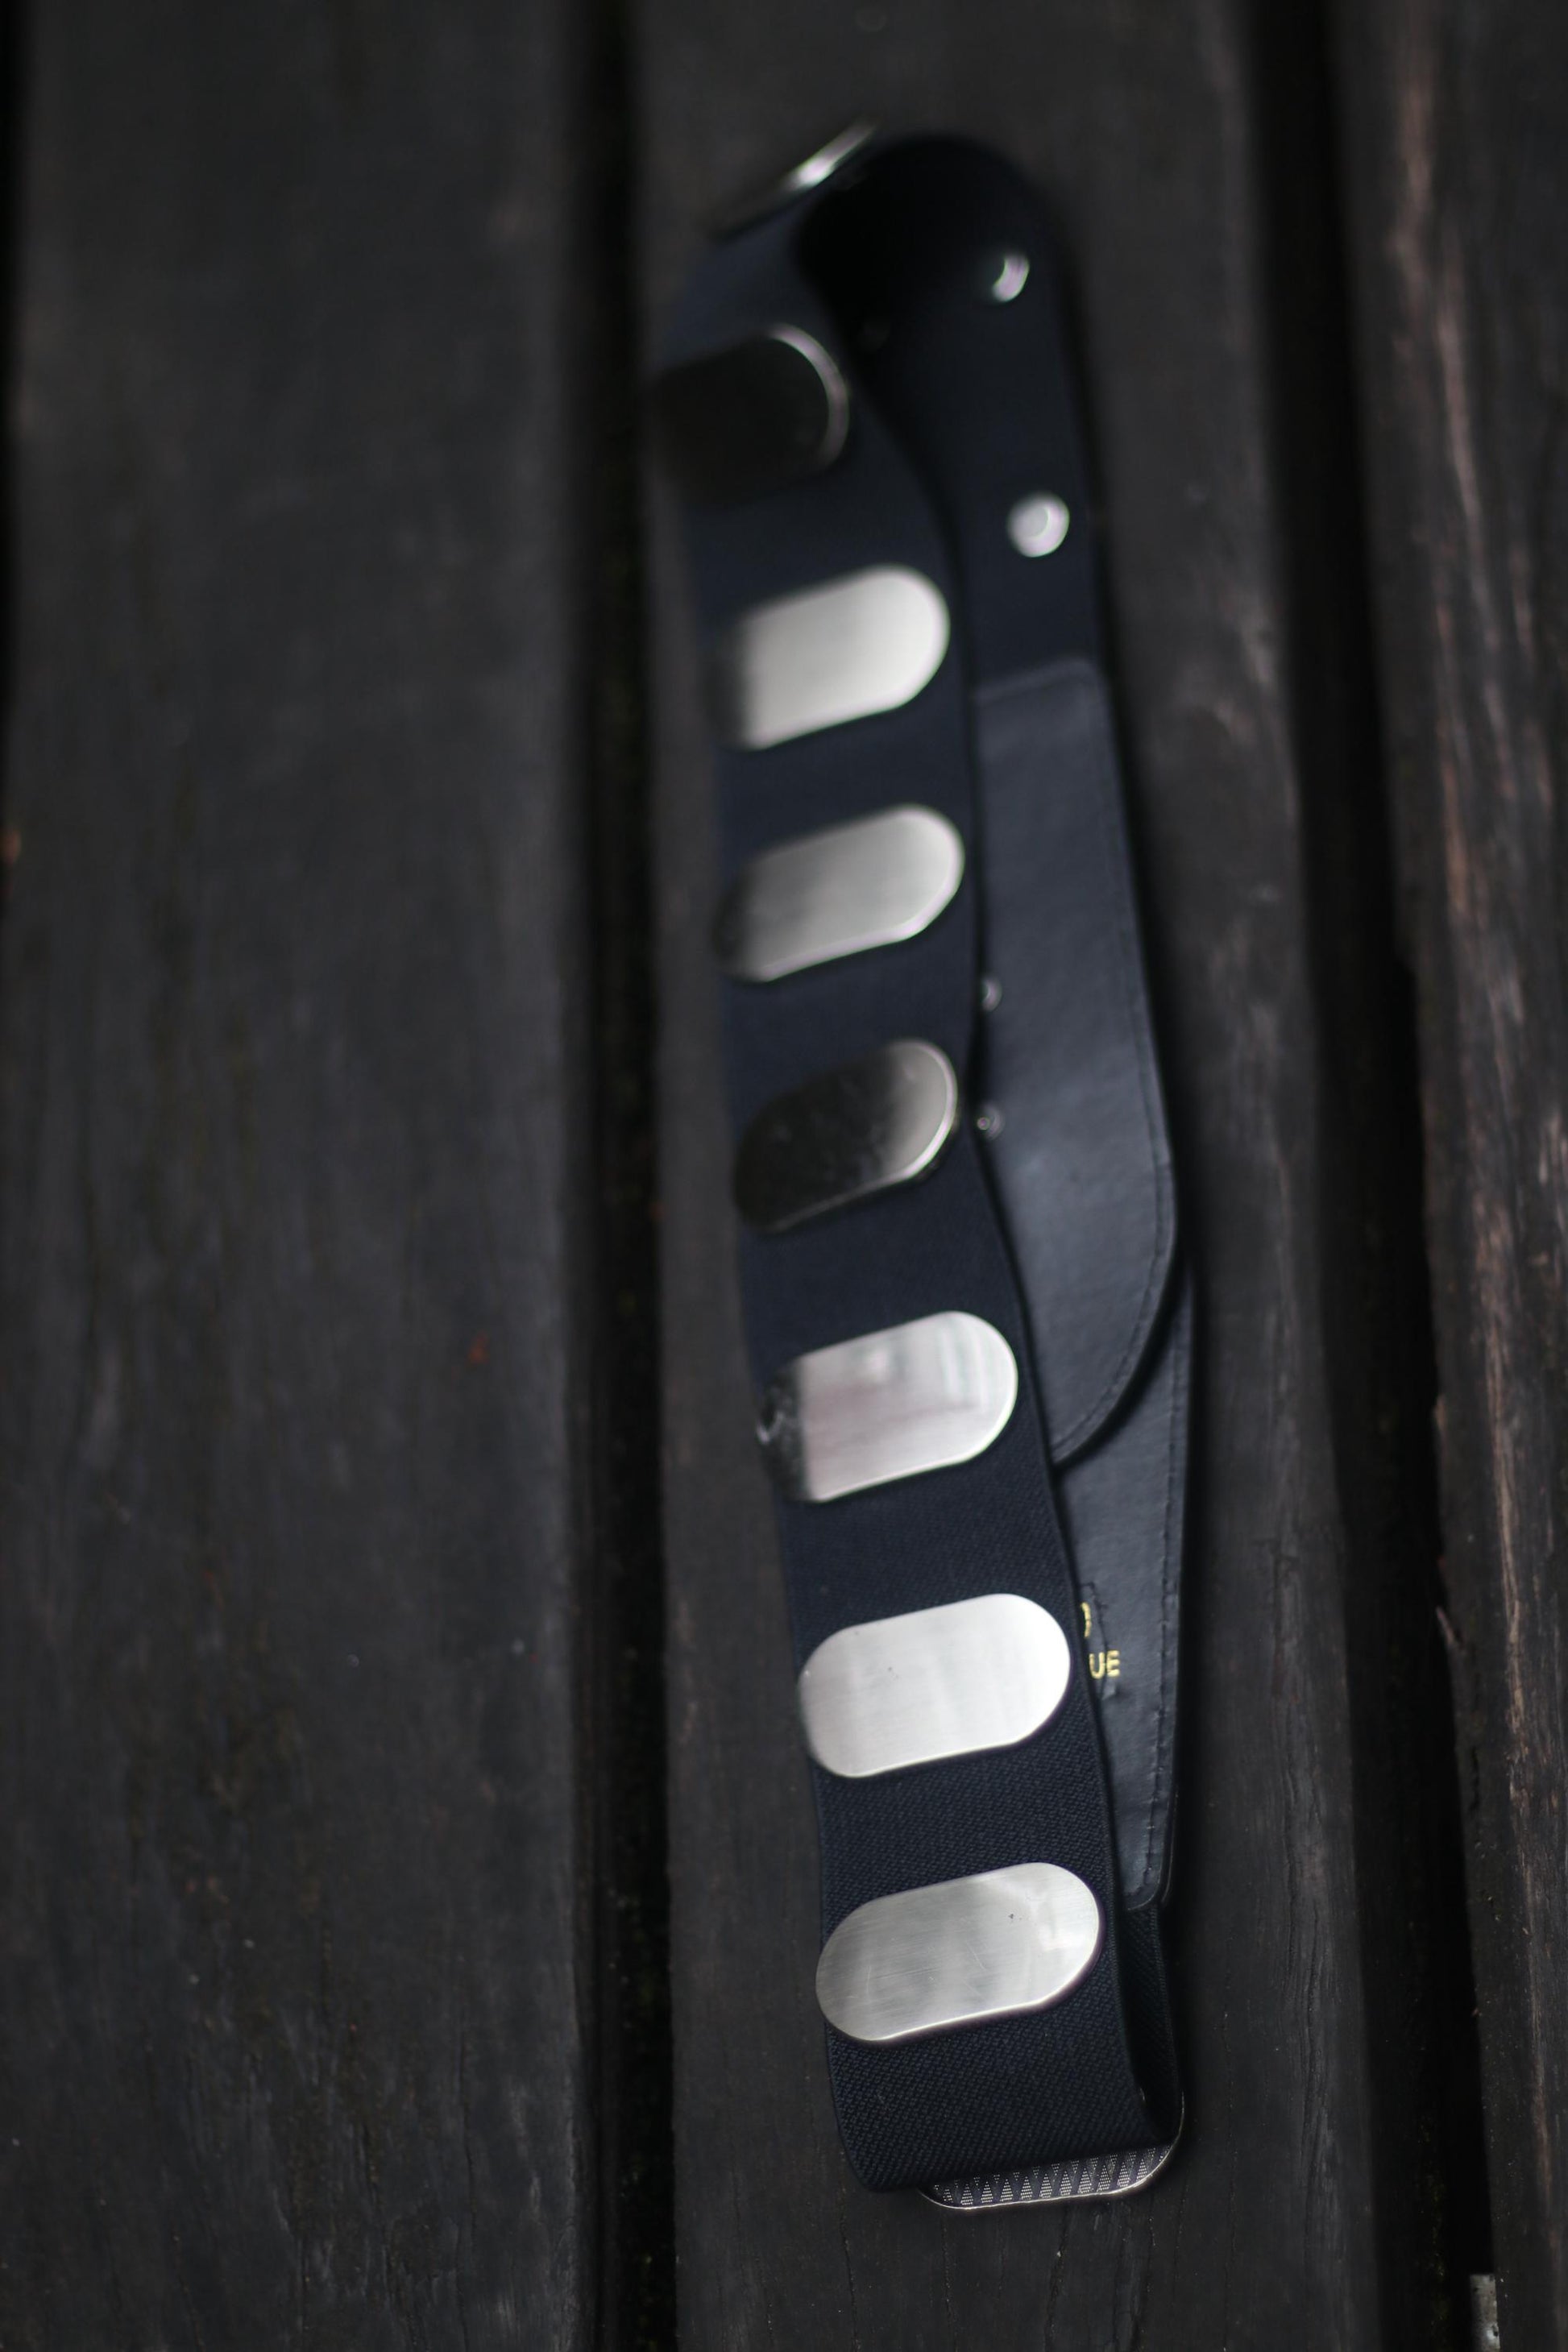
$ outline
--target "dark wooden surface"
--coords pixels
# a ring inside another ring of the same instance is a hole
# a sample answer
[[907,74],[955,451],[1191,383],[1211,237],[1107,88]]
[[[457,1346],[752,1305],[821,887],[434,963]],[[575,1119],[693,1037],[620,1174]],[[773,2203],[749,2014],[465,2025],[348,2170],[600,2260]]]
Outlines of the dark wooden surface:
[[[1568,2352],[1563,1660],[1564,1007],[1556,789],[1563,762],[1568,34],[1541,0],[1126,0],[604,1],[205,11],[186,0],[60,0],[18,24],[11,578],[0,1072],[0,2352],[229,2347],[542,2352],[1458,2352],[1473,2273],[1500,2272],[1504,2352]],[[1110,619],[1154,983],[1203,1313],[1173,1960],[1190,2106],[1184,2152],[1161,2184],[1124,2205],[966,2220],[858,2189],[837,2147],[814,2000],[817,1864],[771,1517],[740,1346],[717,1055],[707,762],[673,512],[637,471],[634,390],[707,214],[863,111],[994,139],[1047,190],[1071,269],[1103,491]]]
[[1524,0],[1478,12],[1433,0],[1342,8],[1339,48],[1388,741],[1405,932],[1418,980],[1429,1238],[1439,1356],[1446,1609],[1455,1656],[1467,1847],[1504,2347],[1568,2344],[1568,1000],[1563,973],[1564,790],[1568,788],[1568,317],[1562,242],[1568,205],[1568,17]]
[[1444,2209],[1442,2105],[1431,2048],[1452,2021],[1451,1988],[1411,1972],[1408,1895],[1424,1870],[1373,1772],[1359,1782],[1352,1747],[1371,1702],[1360,1637],[1402,1616],[1375,1578],[1409,1565],[1372,1523],[1397,1486],[1401,1425],[1346,1447],[1344,1363],[1371,1350],[1363,1266],[1337,1245],[1362,1206],[1334,1125],[1358,1099],[1331,1064],[1341,1025],[1384,1003],[1386,943],[1358,931],[1323,808],[1377,779],[1344,764],[1368,749],[1299,601],[1342,593],[1327,449],[1286,446],[1300,392],[1274,314],[1304,256],[1278,214],[1276,174],[1300,163],[1300,83],[1239,6],[931,6],[800,15],[647,0],[640,15],[649,322],[670,297],[704,215],[855,113],[956,124],[994,139],[1037,175],[1055,203],[1076,272],[1105,492],[1111,589],[1157,990],[1204,1306],[1173,1956],[1191,2096],[1186,2147],[1164,2181],[1121,2207],[969,2221],[859,2190],[837,2149],[811,1987],[816,1939],[815,1833],[796,1732],[770,1507],[752,1447],[731,1265],[705,916],[713,897],[702,740],[668,513],[661,509],[655,619],[664,971],[663,1103],[678,2237],[684,2343],[709,2352],[738,2344],[1145,2347],[1432,2346],[1456,2339],[1467,2297]]
[[577,2346],[590,2336],[596,2289],[577,1687],[578,1454],[584,1444],[587,961],[582,910],[579,519],[573,507],[573,60],[565,10],[135,7],[73,0],[31,15],[19,345],[16,609],[4,995],[5,1391],[0,1424],[4,1721],[0,1908],[0,2341],[10,2347]]

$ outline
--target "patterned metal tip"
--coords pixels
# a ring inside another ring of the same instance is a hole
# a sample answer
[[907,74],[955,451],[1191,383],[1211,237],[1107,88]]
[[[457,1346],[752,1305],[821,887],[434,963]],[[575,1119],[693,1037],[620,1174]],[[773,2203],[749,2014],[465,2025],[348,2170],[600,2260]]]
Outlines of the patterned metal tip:
[[1065,2159],[1058,2163],[1005,2173],[979,2176],[941,2183],[922,2192],[927,2200],[952,2211],[973,2212],[1045,2204],[1111,2199],[1131,2194],[1150,2184],[1169,2163],[1180,2137],[1162,2146],[1112,2154]]

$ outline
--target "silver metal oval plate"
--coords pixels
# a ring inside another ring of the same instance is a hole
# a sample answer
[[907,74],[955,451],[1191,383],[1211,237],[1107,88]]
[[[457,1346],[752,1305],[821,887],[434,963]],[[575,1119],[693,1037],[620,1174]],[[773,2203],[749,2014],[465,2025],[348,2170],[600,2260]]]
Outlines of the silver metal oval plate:
[[952,899],[963,875],[964,851],[961,835],[947,819],[929,808],[908,805],[799,837],[755,857],[745,866],[721,904],[714,931],[715,953],[731,977],[767,983],[819,964],[911,939],[925,929]]
[[901,1039],[826,1072],[769,1103],[748,1126],[737,1153],[733,1194],[742,1215],[755,1228],[770,1234],[927,1174],[935,1166],[957,1123],[959,1090],[952,1066],[940,1049],[923,1041]]
[[723,740],[741,748],[763,750],[806,734],[899,708],[912,699],[933,677],[948,647],[950,625],[946,603],[932,581],[905,566],[880,566],[862,571],[760,605],[742,614],[720,641],[713,671],[714,720]]
[[1070,1656],[1065,1634],[1053,1615],[1022,1595],[998,1592],[845,1628],[817,1646],[800,1673],[797,1693],[806,1745],[816,1763],[840,1778],[864,1778],[958,1756],[1016,1745],[1041,1730],[1060,1706],[1070,1678]]
[[792,1497],[820,1503],[889,1481],[963,1463],[984,1451],[1006,1425],[1017,1396],[1017,1367],[1010,1346],[990,1324],[969,1314],[949,1310],[803,1355],[784,1368],[766,1391],[758,1435],[773,1475]]
[[844,447],[849,423],[849,395],[842,372],[825,347],[802,329],[783,325],[671,368],[656,380],[650,394],[651,419],[659,457],[685,497],[700,505],[724,505],[754,498],[809,478],[833,464]]
[[875,1900],[849,1915],[829,1937],[819,1959],[816,1983],[819,2006],[829,2023],[853,2040],[882,2046],[1047,2007],[1068,1993],[1090,1969],[1100,1951],[1103,1925],[1093,1891],[1075,1874],[1053,1864],[1033,1863],[914,1889]]

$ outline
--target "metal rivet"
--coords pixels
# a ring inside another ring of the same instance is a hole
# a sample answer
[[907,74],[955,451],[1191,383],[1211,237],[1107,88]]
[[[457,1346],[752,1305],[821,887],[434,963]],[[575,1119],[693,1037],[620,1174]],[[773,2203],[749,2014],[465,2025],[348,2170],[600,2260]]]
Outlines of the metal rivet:
[[848,160],[875,137],[879,125],[870,119],[858,120],[762,192],[745,198],[725,210],[713,224],[715,235],[721,237],[735,234],[823,184],[842,168]]
[[945,600],[931,580],[906,566],[877,566],[753,607],[732,624],[717,650],[712,679],[716,724],[724,740],[738,747],[759,750],[901,707],[921,691],[939,669],[949,644],[950,624]]
[[945,1759],[1017,1744],[1039,1731],[1057,1711],[1071,1680],[1068,1641],[1054,1616],[1017,1593],[994,1593],[845,1628],[818,1645],[800,1673],[797,1691],[806,1745],[816,1762],[839,1778],[866,1778]]
[[731,504],[772,492],[815,475],[834,463],[845,446],[849,423],[849,394],[842,373],[829,352],[804,329],[782,325],[667,371],[651,388],[650,415],[659,457],[686,497],[701,505]]
[[1004,1337],[982,1318],[951,1310],[865,1335],[797,1357],[775,1377],[764,1397],[758,1434],[772,1473],[787,1496],[819,1504],[888,1482],[962,1464],[983,1453],[1005,1429],[1017,1400],[1016,1360]]
[[847,161],[875,136],[878,126],[873,119],[858,119],[787,173],[778,184],[781,196],[789,198],[817,187],[840,170]]
[[994,975],[986,974],[982,976],[979,991],[979,1009],[984,1013],[994,1013],[999,1006],[1003,998],[1001,983]]
[[945,1054],[923,1041],[902,1039],[824,1073],[767,1105],[750,1124],[738,1150],[734,1180],[735,1202],[746,1221],[763,1233],[779,1234],[810,1218],[922,1177],[934,1167],[956,1126],[959,1093],[956,1076]]
[[975,1114],[974,1123],[976,1129],[983,1137],[993,1139],[1001,1133],[1005,1123],[1003,1111],[996,1104],[987,1102],[980,1106]]
[[1049,1863],[1029,1863],[878,1898],[850,1914],[826,1940],[816,1974],[818,2003],[828,2022],[852,2040],[884,2046],[989,2020],[1037,2011],[1059,2000],[1082,1980],[1099,1956],[1102,1935],[1101,1911],[1093,1892],[1077,1874]]
[[1012,544],[1020,554],[1032,559],[1048,555],[1060,547],[1068,535],[1071,517],[1065,503],[1054,495],[1039,493],[1024,498],[1015,504],[1007,516],[1007,532]]
[[902,805],[864,819],[800,836],[751,860],[726,895],[713,927],[715,953],[731,978],[769,983],[819,964],[910,940],[922,932],[951,902],[963,874],[963,839],[948,819],[927,808]]
[[1023,291],[1031,271],[1028,256],[1015,248],[1002,248],[987,254],[982,263],[978,275],[979,289],[984,299],[997,304],[1010,304]]

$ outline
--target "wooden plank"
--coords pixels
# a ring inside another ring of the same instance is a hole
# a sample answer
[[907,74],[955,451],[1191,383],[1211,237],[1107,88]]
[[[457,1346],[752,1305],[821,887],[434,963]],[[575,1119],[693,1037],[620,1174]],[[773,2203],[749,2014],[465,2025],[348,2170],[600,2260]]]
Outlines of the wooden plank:
[[595,2243],[586,2043],[595,1992],[581,1881],[575,1477],[585,1406],[586,1073],[574,356],[562,338],[573,286],[575,61],[569,8],[233,10],[71,0],[32,18],[19,385],[18,580],[4,989],[5,1390],[0,1412],[5,1874],[0,1892],[0,2335],[7,2346],[578,2346],[593,2332]]
[[1568,1198],[1561,1141],[1568,1114],[1568,1015],[1561,886],[1561,801],[1568,783],[1562,682],[1568,665],[1568,505],[1562,458],[1568,322],[1560,241],[1568,192],[1568,25],[1561,9],[1526,0],[1476,13],[1433,0],[1384,0],[1337,11],[1388,732],[1406,935],[1418,987],[1430,1244],[1439,1349],[1446,1605],[1453,1647],[1503,2344],[1568,2346],[1568,1893],[1562,1793],[1568,1765],[1568,1581],[1563,1578],[1568,1498]]
[[[714,877],[696,670],[669,504],[656,489],[655,625],[659,824],[678,2252],[686,2352],[763,2343],[906,2352],[982,2342],[1210,2352],[1220,2343],[1350,2347],[1453,2341],[1428,2082],[1386,2073],[1378,2032],[1408,1993],[1399,2053],[1429,2024],[1431,1991],[1403,1978],[1420,1870],[1351,1759],[1377,1654],[1355,1668],[1354,1572],[1378,1549],[1363,1522],[1388,1496],[1388,1442],[1373,1422],[1380,1498],[1342,1477],[1342,1366],[1368,1339],[1359,1268],[1323,1254],[1359,1211],[1353,1188],[1325,1201],[1339,1096],[1321,1080],[1334,1041],[1314,995],[1316,873],[1305,849],[1315,796],[1360,784],[1342,760],[1352,718],[1298,719],[1323,683],[1301,648],[1279,455],[1278,351],[1268,311],[1268,157],[1250,12],[1214,0],[1182,5],[873,8],[812,15],[645,0],[639,16],[648,333],[653,335],[710,213],[866,110],[897,124],[942,123],[994,139],[1047,186],[1075,266],[1106,499],[1112,600],[1156,982],[1205,1317],[1173,1953],[1191,2103],[1186,2147],[1164,2181],[1125,2205],[970,2221],[859,2190],[837,2152],[811,1988],[816,1937],[815,1827],[793,1714],[783,1597],[768,1497],[754,1458],[730,1247],[712,976],[704,942]],[[1373,987],[1336,900],[1334,1019]],[[1369,1901],[1394,1939],[1368,1963],[1362,1917]]]

